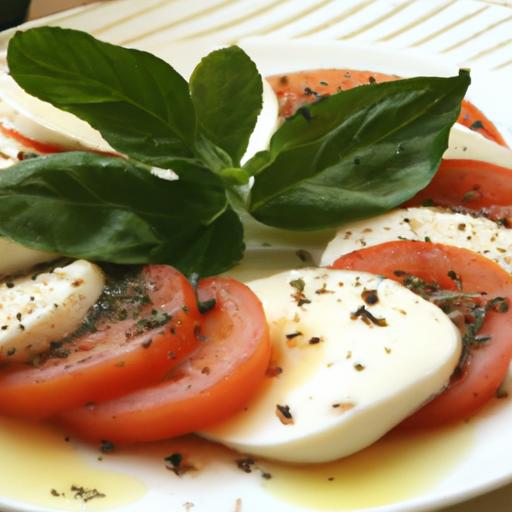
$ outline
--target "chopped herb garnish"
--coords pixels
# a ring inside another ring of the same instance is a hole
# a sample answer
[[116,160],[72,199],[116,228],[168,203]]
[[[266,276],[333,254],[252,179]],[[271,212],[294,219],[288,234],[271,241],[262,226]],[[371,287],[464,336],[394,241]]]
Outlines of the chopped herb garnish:
[[327,294],[331,294],[335,293],[334,291],[330,290],[327,289],[327,283],[324,283],[320,289],[315,290],[315,294],[320,295]]
[[166,464],[166,468],[173,472],[175,475],[180,476],[192,470],[194,470],[197,468],[191,464],[186,462],[182,454],[176,452],[164,458]]
[[306,304],[310,304],[311,300],[307,299],[304,293],[305,285],[305,281],[301,278],[293,280],[289,283],[292,288],[295,288],[296,292],[292,296],[296,302],[299,307],[300,307]]
[[101,440],[100,444],[100,448],[99,448],[102,453],[110,453],[114,451],[115,449],[115,445],[111,441],[105,440]]
[[216,306],[216,300],[214,297],[204,300],[199,299],[198,293],[197,293],[199,282],[200,277],[198,273],[194,273],[188,278],[194,288],[196,293],[196,301],[198,309],[201,314],[205,314]]
[[294,420],[289,406],[287,405],[283,405],[277,404],[276,407],[276,414],[278,418],[282,424],[287,425],[294,424]]
[[103,493],[94,488],[90,489],[86,488],[82,486],[72,485],[70,489],[74,494],[74,499],[79,499],[86,503],[94,499],[101,498],[105,498],[106,494]]
[[451,270],[450,270],[447,275],[455,284],[458,290],[462,290],[462,281],[460,277],[455,271]]
[[363,304],[354,312],[350,315],[352,320],[361,319],[365,324],[370,325],[375,325],[380,327],[384,327],[388,326],[387,321],[383,318],[378,318],[373,315],[370,311],[369,312]]
[[470,190],[463,195],[462,200],[463,203],[472,201],[473,200],[478,199],[481,195],[481,193],[477,190]]
[[290,340],[296,337],[301,336],[302,336],[302,332],[298,331],[291,333],[285,335],[288,340]]
[[305,288],[305,283],[303,279],[301,278],[297,278],[299,279],[291,280],[289,284],[298,291],[301,292],[303,292]]
[[483,122],[480,120],[476,120],[470,125],[470,129],[473,130],[483,129],[484,127]]

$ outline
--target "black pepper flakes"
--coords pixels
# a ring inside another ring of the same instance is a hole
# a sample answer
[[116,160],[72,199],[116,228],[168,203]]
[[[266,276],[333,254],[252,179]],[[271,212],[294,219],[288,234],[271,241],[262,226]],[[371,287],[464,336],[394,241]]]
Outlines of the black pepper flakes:
[[276,415],[282,424],[286,425],[290,425],[295,423],[294,422],[293,416],[290,410],[290,407],[287,405],[276,404]]
[[252,473],[255,464],[255,460],[250,457],[246,457],[248,458],[238,459],[236,461],[237,467],[245,473]]
[[369,305],[374,305],[378,303],[379,301],[377,290],[364,290],[361,294],[362,299]]
[[184,456],[180,453],[176,452],[164,458],[166,465],[166,469],[170,470],[177,476],[181,476],[186,473],[192,470],[194,470],[197,468],[191,464],[186,462]]
[[483,129],[484,127],[484,125],[482,121],[480,120],[476,120],[470,125],[470,129],[473,130]]

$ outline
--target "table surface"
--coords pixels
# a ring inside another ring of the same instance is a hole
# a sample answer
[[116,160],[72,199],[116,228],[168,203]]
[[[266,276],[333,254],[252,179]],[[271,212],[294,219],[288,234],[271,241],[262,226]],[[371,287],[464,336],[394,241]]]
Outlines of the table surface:
[[96,1],[94,0],[32,0],[29,13],[29,19],[34,19],[68,9]]
[[[474,499],[469,502],[445,509],[444,512],[509,512],[512,508],[512,484],[506,487],[489,494]],[[96,0],[32,0],[29,15],[29,19],[34,19],[61,11],[67,9],[94,2]],[[507,9],[507,6],[512,6],[512,0],[481,1],[484,6],[480,15],[485,11],[494,8],[493,6],[498,5],[500,9]],[[503,48],[509,50],[511,56],[512,54],[510,34],[512,34],[511,30],[504,41],[496,43],[498,52]],[[512,15],[510,18],[506,17],[495,22],[489,25],[489,30],[495,30],[501,25],[507,25],[512,19]],[[498,67],[508,68],[509,61],[504,61],[505,66],[498,63]],[[482,52],[485,56],[489,54],[487,49]],[[493,46],[491,46],[489,50],[493,50]],[[462,22],[466,22],[465,18]]]

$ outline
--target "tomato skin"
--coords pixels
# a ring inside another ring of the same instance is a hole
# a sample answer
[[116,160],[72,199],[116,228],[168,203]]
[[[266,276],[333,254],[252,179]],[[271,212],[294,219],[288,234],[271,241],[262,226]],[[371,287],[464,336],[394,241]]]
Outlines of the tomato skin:
[[461,207],[477,211],[482,211],[495,220],[512,217],[512,170],[489,163],[472,160],[443,160],[438,171],[428,186],[407,202],[404,206],[419,206],[431,201],[436,205],[450,207]]
[[0,122],[0,132],[6,136],[14,139],[24,146],[32,149],[39,153],[46,154],[57,153],[66,151],[66,149],[58,145],[50,143],[44,143],[30,138],[23,135],[15,129],[9,128],[4,125]]
[[201,327],[201,335],[205,341],[197,351],[169,374],[168,378],[159,384],[98,405],[94,408],[82,407],[62,414],[58,419],[64,426],[82,437],[95,441],[107,439],[116,443],[130,443],[159,440],[196,431],[222,420],[241,409],[263,382],[270,357],[270,344],[267,324],[261,303],[251,290],[236,280],[222,277],[203,280],[199,286],[199,295],[202,300],[213,296],[216,300],[216,306],[204,316]]
[[[401,270],[429,281],[436,281],[445,289],[454,289],[454,282],[447,275],[450,270],[454,270],[461,278],[464,292],[469,293],[487,292],[489,298],[498,297],[507,297],[512,304],[512,277],[498,265],[492,261],[471,251],[446,245],[411,241],[394,241],[355,251],[341,257],[333,263],[332,268],[366,271],[382,275],[400,282],[394,271]],[[402,423],[402,428],[416,428],[431,427],[466,418],[474,414],[485,404],[494,397],[506,374],[512,357],[512,308],[505,313],[490,311],[479,334],[491,337],[491,341],[478,348],[470,348],[469,361],[460,377],[452,379],[446,390]]]
[[[314,103],[319,96],[333,94],[340,91],[375,82],[380,83],[400,79],[400,76],[361,70],[339,69],[321,69],[266,77],[278,97],[281,116],[286,118],[294,114],[299,107],[305,104]],[[503,146],[507,147],[505,140],[491,121],[476,107],[465,99],[462,103],[458,122],[485,137]]]
[[67,357],[47,359],[39,368],[22,364],[10,364],[0,369],[0,414],[31,419],[43,419],[64,410],[91,402],[100,402],[123,394],[158,381],[192,351],[200,345],[194,331],[200,316],[196,308],[195,293],[187,279],[173,268],[162,265],[144,266],[142,277],[150,287],[148,294],[152,302],[145,307],[146,311],[154,307],[171,315],[170,321],[162,326],[134,336],[127,336],[138,320],[130,319],[117,321],[98,328],[97,332],[87,333],[64,345],[70,353]]

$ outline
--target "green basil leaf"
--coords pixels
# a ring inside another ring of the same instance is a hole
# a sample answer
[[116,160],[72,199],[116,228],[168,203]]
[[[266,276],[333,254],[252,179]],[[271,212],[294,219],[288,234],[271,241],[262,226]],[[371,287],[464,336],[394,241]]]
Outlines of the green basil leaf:
[[206,137],[229,154],[233,161],[234,166],[238,166],[247,147],[250,136],[254,129],[257,119],[262,107],[262,79],[254,63],[245,52],[238,47],[234,46],[215,51],[204,57],[195,69],[190,80],[190,87],[192,99],[198,116],[199,128]]
[[229,206],[211,225],[199,227],[193,234],[166,248],[166,251],[173,253],[173,265],[179,268],[181,272],[188,276],[194,273],[204,277],[219,274],[228,270],[241,260],[245,249],[243,227],[238,215]]
[[[0,173],[0,234],[29,247],[57,252],[66,256],[119,263],[165,263],[179,266],[181,261],[180,244],[209,229],[227,208],[226,194],[220,179],[208,170],[186,164],[179,169],[180,178],[173,181],[157,178],[146,169],[119,158],[105,157],[90,153],[73,152],[27,160]],[[230,254],[226,254],[225,265],[229,264]]]
[[113,148],[138,160],[162,167],[171,167],[175,158],[193,158],[196,133],[196,118],[187,83],[169,64],[151,54],[133,49],[128,49],[102,42],[83,32],[55,27],[42,27],[16,33],[9,43],[8,60],[10,74],[26,92],[63,110],[73,113],[97,129]]
[[336,94],[308,107],[308,115],[297,114],[289,120],[274,134],[268,154],[258,157],[263,166],[256,175],[251,195],[250,210],[255,218],[268,225],[290,229],[318,229],[335,226],[347,221],[380,214],[404,202],[428,184],[436,172],[448,143],[449,130],[458,117],[461,102],[470,82],[469,73],[462,71],[458,77],[444,78],[422,77],[360,87]]

